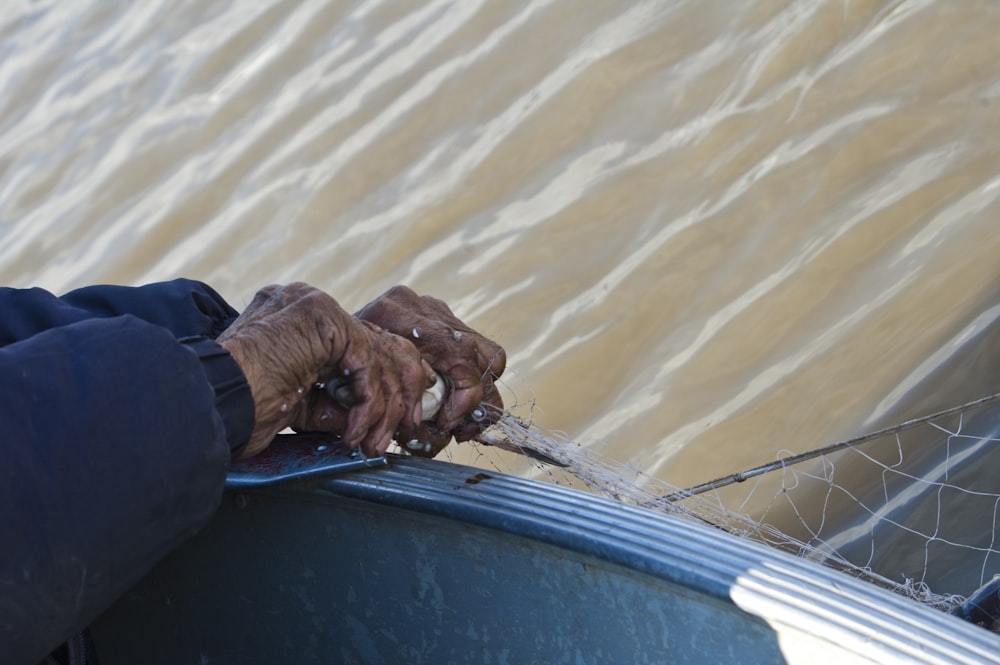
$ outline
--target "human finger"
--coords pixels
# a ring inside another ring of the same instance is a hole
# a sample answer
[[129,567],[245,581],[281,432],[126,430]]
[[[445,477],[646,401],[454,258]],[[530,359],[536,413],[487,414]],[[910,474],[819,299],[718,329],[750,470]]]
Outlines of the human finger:
[[[456,317],[445,302],[428,296],[420,296],[406,287],[397,285],[358,312],[358,316],[410,339],[424,357],[448,383],[447,399],[434,420],[434,430],[442,435],[452,433],[461,440],[472,438],[498,417],[503,405],[493,383],[505,370],[506,354],[500,345],[477,332]],[[421,428],[420,436],[427,438],[435,433]],[[423,449],[423,444],[416,440],[413,447]]]
[[420,405],[423,391],[433,375],[433,371],[425,364],[416,348],[407,340],[387,332],[368,322],[358,321],[358,339],[352,343],[340,361],[350,374],[352,390],[357,404],[350,409],[344,440],[350,445],[360,446],[368,454],[382,454],[400,425],[416,428],[422,417]]

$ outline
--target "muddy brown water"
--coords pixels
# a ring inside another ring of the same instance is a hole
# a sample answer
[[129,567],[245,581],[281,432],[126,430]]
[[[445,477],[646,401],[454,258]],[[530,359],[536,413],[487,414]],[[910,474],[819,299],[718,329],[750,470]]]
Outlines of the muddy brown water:
[[[304,279],[355,309],[397,282],[442,298],[462,317],[501,342],[509,351],[508,402],[535,403],[536,421],[598,451],[683,486],[996,391],[1000,292],[1000,6],[991,2],[475,2],[14,2],[0,17],[0,283],[63,291],[96,281],[136,284],[183,275],[207,281],[239,307],[263,284]],[[476,450],[457,447],[452,459],[477,462]]]

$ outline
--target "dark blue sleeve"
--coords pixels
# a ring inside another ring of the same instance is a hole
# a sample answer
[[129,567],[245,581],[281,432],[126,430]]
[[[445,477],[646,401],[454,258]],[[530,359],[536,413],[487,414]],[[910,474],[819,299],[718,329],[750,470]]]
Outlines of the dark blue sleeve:
[[[131,316],[114,316],[121,301],[113,291],[82,291],[72,293],[53,307],[11,308],[9,301],[0,305],[3,332],[26,336],[0,347],[0,653],[5,663],[38,662],[61,641],[91,621],[170,550],[205,524],[219,504],[230,454],[229,438],[248,438],[253,422],[253,402],[239,367],[219,345],[202,335],[218,323],[218,312],[193,292],[196,312],[185,321],[163,326],[162,318],[171,316],[152,302],[139,307],[138,315],[154,320],[156,324]],[[73,311],[101,312],[97,319]],[[59,300],[35,293],[34,298]]]
[[26,339],[42,331],[94,318],[104,318],[128,314],[168,329],[177,337],[200,336],[215,339],[239,314],[219,294],[206,284],[186,279],[176,280],[134,287],[104,285],[83,287],[58,297],[40,288],[26,289],[0,288],[0,346]]

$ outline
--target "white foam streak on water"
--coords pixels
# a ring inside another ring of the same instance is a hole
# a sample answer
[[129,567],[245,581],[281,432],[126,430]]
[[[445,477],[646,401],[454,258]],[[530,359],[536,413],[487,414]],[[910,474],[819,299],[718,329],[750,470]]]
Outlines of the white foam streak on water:
[[922,250],[927,251],[943,243],[963,225],[976,223],[977,216],[990,206],[995,203],[1000,192],[1000,178],[992,178],[988,182],[966,194],[957,201],[943,209],[939,214],[927,221],[924,227],[918,231],[900,252],[897,260],[914,259],[913,254]]
[[980,314],[954,337],[928,357],[916,367],[873,410],[871,415],[865,423],[866,427],[873,428],[875,424],[884,421],[888,411],[902,401],[908,393],[915,390],[937,370],[946,364],[951,357],[958,353],[972,340],[1000,319],[1000,305],[996,305]]
[[729,417],[735,412],[746,407],[751,402],[812,360],[826,353],[856,325],[888,302],[913,280],[915,273],[909,273],[878,295],[876,299],[860,307],[848,316],[840,319],[837,323],[818,336],[809,344],[753,377],[747,385],[729,400],[707,414],[674,432],[657,447],[658,457],[648,466],[648,472],[655,476],[671,458],[700,432]]
[[[941,154],[931,154],[906,167],[862,196],[860,203],[861,210],[853,217],[837,226],[828,234],[818,236],[792,256],[790,261],[756,283],[734,300],[719,308],[705,323],[693,341],[659,365],[654,383],[661,384],[698,354],[729,324],[769,293],[800,273],[803,266],[813,261],[851,229],[867,220],[881,208],[890,205],[935,176],[936,171],[944,168],[946,161]],[[829,340],[829,334],[857,319],[859,314],[853,313],[835,323],[801,351],[780,359],[778,367],[767,368],[756,377],[729,402],[724,403],[720,408],[674,432],[658,446],[658,460],[652,463],[654,472],[665,464],[698,433],[743,407],[805,361],[816,357],[828,347],[828,342],[816,344],[819,340]],[[598,441],[604,439],[623,424],[623,419],[641,418],[644,414],[633,404],[604,423],[598,422],[587,434]],[[868,312],[880,301],[884,301],[913,278],[912,272],[884,291],[862,310]],[[654,408],[662,399],[644,401],[648,408]]]

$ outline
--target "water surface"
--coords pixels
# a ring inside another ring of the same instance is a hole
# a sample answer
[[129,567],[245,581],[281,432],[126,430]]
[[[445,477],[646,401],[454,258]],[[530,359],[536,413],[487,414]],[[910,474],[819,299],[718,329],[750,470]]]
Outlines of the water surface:
[[[400,281],[446,300],[467,321],[500,341],[509,351],[508,402],[533,403],[542,425],[678,485],[687,485],[997,391],[1000,228],[1000,6],[990,2],[474,2],[149,2],[126,4],[93,1],[9,4],[0,26],[0,283],[64,290],[95,282],[139,283],[182,276],[206,280],[239,308],[263,284],[303,279],[327,290],[352,310]],[[459,446],[452,458],[476,462],[477,451]]]

